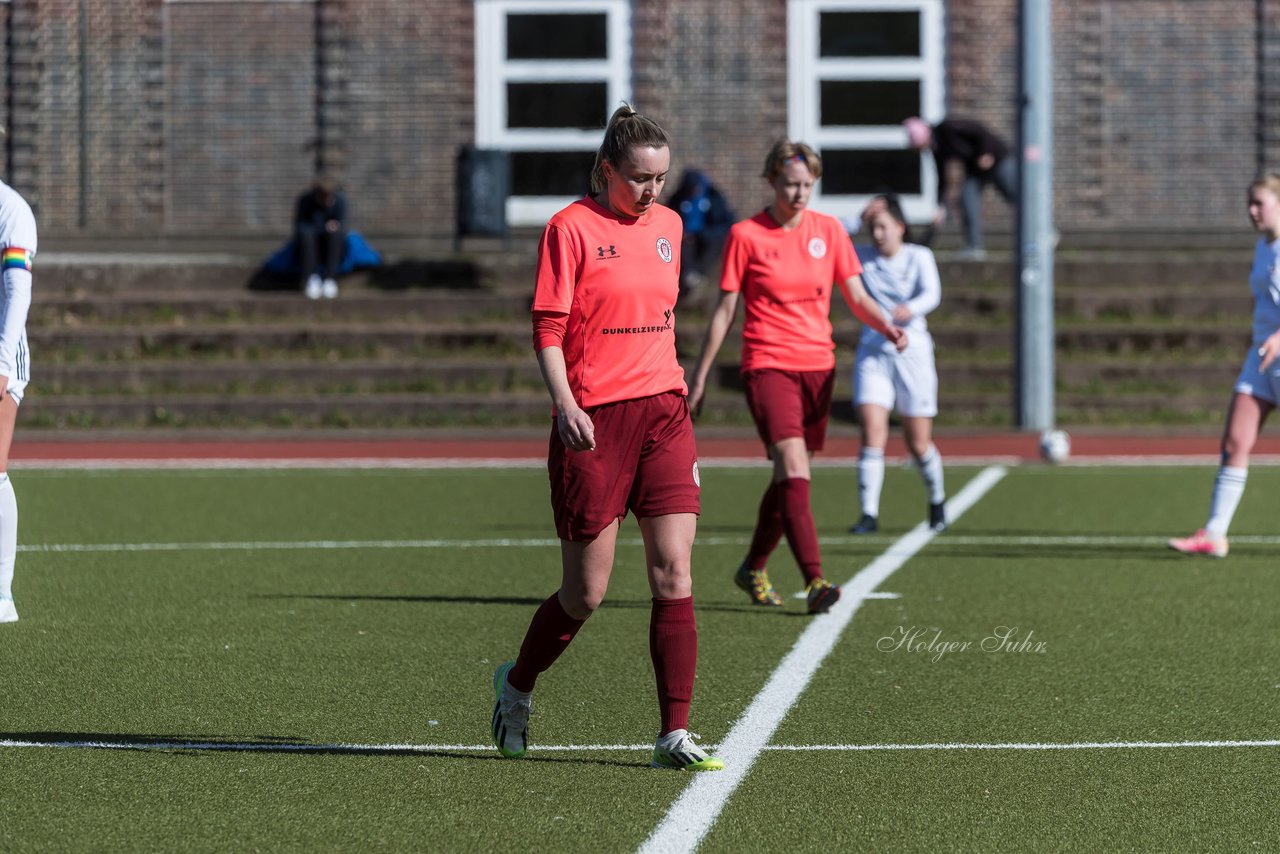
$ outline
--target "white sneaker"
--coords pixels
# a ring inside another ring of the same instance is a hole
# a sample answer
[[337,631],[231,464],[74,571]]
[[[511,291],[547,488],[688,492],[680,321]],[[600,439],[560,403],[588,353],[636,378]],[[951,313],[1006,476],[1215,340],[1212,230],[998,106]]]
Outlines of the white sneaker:
[[18,622],[19,617],[14,602],[12,598],[0,598],[0,623]]
[[507,683],[507,674],[514,665],[515,661],[508,661],[498,667],[495,672],[493,681],[496,700],[492,720],[492,733],[495,746],[505,758],[520,758],[527,750],[527,734],[528,722],[531,712],[531,703],[528,695],[521,696]]
[[330,299],[337,298],[339,291],[338,286],[335,280],[331,278],[323,279],[321,290],[321,294],[323,298]]
[[699,737],[684,729],[676,729],[664,736],[659,736],[656,742],[651,763],[652,767],[677,770],[710,771],[723,770],[724,764],[722,760],[707,753],[694,742]]
[[322,289],[323,287],[321,278],[317,275],[311,275],[306,282],[304,289],[304,293],[308,299],[320,299],[323,293]]

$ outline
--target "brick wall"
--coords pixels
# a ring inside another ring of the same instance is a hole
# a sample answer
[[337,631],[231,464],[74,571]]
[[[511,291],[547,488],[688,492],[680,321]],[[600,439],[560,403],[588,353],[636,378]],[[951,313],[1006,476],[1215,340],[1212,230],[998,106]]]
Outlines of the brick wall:
[[272,228],[287,230],[292,199],[312,180],[316,140],[317,66],[315,7],[309,3],[173,3],[165,5],[166,167],[167,208],[165,225],[179,233]]
[[[1258,3],[1221,3],[1210,0],[1059,0],[1054,4],[1055,214],[1060,229],[1232,228],[1244,224],[1241,201],[1246,184],[1262,159],[1274,162],[1280,142],[1268,128],[1274,127],[1280,87],[1274,88],[1269,121],[1259,122]],[[949,111],[980,117],[1015,141],[1017,133],[1015,108],[1017,76],[1017,0],[953,0],[948,9],[948,57]],[[1270,51],[1269,79],[1280,81],[1276,0],[1261,0],[1271,22],[1263,32]],[[989,197],[986,204],[996,223],[1011,220],[1005,207]],[[1270,132],[1269,150],[1259,155],[1259,133]]]
[[372,232],[416,235],[452,233],[454,217],[454,162],[459,145],[474,141],[474,46],[472,5],[467,2],[419,2],[415,0],[365,0],[348,4],[346,16],[347,61],[346,136],[347,177],[356,222]]
[[[636,5],[633,21],[636,65],[635,84],[637,107],[661,122],[673,138],[673,172],[671,184],[674,188],[682,168],[701,167],[720,185],[739,215],[748,215],[773,198],[760,175],[765,155],[774,140],[787,134],[787,104],[786,5],[778,0],[743,0],[735,5],[733,15],[725,14],[725,4],[716,0],[653,0]],[[762,32],[776,35],[761,39]]]
[[[355,225],[371,234],[442,235],[452,230],[455,152],[475,137],[473,4],[464,0],[317,0],[313,2],[165,2],[161,0],[17,0],[0,4],[0,66],[4,69],[0,119],[7,128],[5,178],[30,198],[45,234],[256,234],[287,229],[291,202],[318,170],[335,173],[349,186]],[[1056,209],[1062,229],[1239,228],[1243,187],[1261,166],[1280,170],[1280,0],[1228,3],[1205,0],[1056,0],[1055,9]],[[765,150],[787,127],[786,1],[633,0],[634,101],[673,133],[675,170],[697,165],[714,175],[740,213],[749,213],[769,197],[757,173]],[[949,0],[945,11],[948,112],[984,120],[1012,141],[1016,138],[1017,0]],[[989,193],[991,227],[1008,228],[1009,209]]]

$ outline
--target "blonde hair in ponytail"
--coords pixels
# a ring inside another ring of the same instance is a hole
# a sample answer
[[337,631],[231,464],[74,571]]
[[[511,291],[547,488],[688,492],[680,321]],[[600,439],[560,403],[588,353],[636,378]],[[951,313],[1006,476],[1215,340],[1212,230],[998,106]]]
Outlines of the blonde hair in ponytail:
[[597,152],[590,179],[592,195],[606,192],[607,182],[603,165],[606,161],[617,167],[621,161],[628,157],[631,150],[638,147],[649,147],[658,148],[669,147],[669,140],[665,131],[654,121],[640,114],[629,104],[624,102],[612,115],[605,130],[603,141]]

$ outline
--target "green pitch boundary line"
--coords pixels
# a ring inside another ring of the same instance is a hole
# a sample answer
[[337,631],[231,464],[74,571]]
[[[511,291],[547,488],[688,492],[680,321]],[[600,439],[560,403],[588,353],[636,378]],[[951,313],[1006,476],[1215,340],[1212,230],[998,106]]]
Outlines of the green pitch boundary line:
[[[138,740],[114,740],[0,739],[0,748],[20,749],[26,748],[149,751],[257,752],[313,754],[377,754],[398,755],[495,753],[491,744],[337,743],[177,740],[162,741]],[[893,743],[796,745],[764,745],[760,751],[801,753],[816,752],[848,753],[855,752],[1023,751],[1267,748],[1280,747],[1280,739],[1260,740],[1116,741],[1072,742],[1053,743],[1043,742],[983,742]],[[595,744],[530,746],[528,754],[611,752],[649,754],[653,748],[652,743],[638,744]],[[712,750],[720,745],[706,745]]]
[[[95,553],[128,552],[326,550],[369,550],[392,549],[419,550],[456,549],[559,548],[560,540],[551,538],[496,538],[490,539],[353,540],[193,542],[25,544],[18,546],[18,551],[26,553]],[[1156,536],[1065,535],[1059,536],[972,536],[943,533],[936,539],[939,544],[968,547],[1015,546],[1164,546],[1168,538]],[[874,535],[821,537],[822,546],[887,545],[896,542],[897,538]],[[1280,535],[1240,535],[1229,538],[1232,545],[1280,545]],[[698,537],[694,546],[738,546],[750,544],[750,537]],[[644,542],[639,538],[618,538],[619,546],[641,547]]]

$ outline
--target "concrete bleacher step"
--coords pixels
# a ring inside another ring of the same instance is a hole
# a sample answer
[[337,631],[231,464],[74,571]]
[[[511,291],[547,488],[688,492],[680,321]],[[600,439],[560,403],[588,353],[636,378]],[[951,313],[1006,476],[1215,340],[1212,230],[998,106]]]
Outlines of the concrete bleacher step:
[[337,300],[308,300],[296,292],[257,294],[240,291],[184,291],[173,294],[143,291],[105,295],[41,295],[31,310],[31,325],[40,327],[97,324],[251,321],[301,323],[337,320],[398,320],[449,321],[481,318],[508,319],[529,313],[530,299],[516,294],[486,291],[378,291],[367,289],[350,289]]
[[[106,295],[135,292],[169,294],[193,291],[232,293],[255,289],[297,291],[294,281],[262,275],[262,265],[269,251],[245,252],[198,251],[178,252],[150,251],[46,251],[39,253],[35,266],[38,293],[52,295]],[[532,288],[533,255],[509,257],[502,253],[442,254],[430,257],[388,257],[383,267],[357,271],[341,277],[345,287],[385,290],[454,290],[497,289],[511,283],[518,287]]]
[[539,367],[531,357],[462,360],[418,358],[329,360],[323,359],[261,360],[202,360],[170,359],[52,363],[41,366],[40,385],[53,394],[82,394],[100,392],[123,394],[144,394],[181,392],[220,393],[260,392],[270,390],[343,393],[356,392],[542,389]]
[[[23,424],[141,427],[157,424],[299,426],[545,423],[549,408],[532,350],[529,311],[533,278],[532,243],[508,254],[488,247],[457,256],[394,263],[389,270],[346,277],[338,301],[307,301],[295,290],[248,290],[257,258],[213,253],[150,257],[132,264],[117,256],[41,256],[29,331],[35,356],[33,382],[23,413]],[[1057,406],[1061,423],[1220,422],[1222,403],[1249,340],[1246,252],[1089,253],[1060,255],[1056,275]],[[939,423],[1007,425],[1010,421],[1015,300],[1008,254],[983,263],[959,263],[939,252],[945,302],[930,321],[937,346],[943,402]],[[710,422],[749,425],[735,363],[741,320],[722,350],[705,416]],[[839,362],[835,417],[850,419],[848,373],[860,328],[838,301],[835,310]],[[677,309],[678,347],[686,363],[697,355],[713,287]]]
[[[33,327],[28,331],[34,348],[46,352],[58,352],[81,358],[138,358],[184,354],[193,356],[332,351],[343,355],[485,352],[513,354],[531,351],[531,328],[527,319],[406,320],[402,314],[384,322],[348,319],[342,312],[315,311],[307,304],[296,317],[282,318],[273,323],[243,321],[186,323],[185,319],[144,324],[75,324]],[[1055,332],[1057,349],[1064,353],[1196,352],[1217,349],[1243,352],[1251,337],[1248,328],[1236,321],[1201,321],[1192,326],[1177,323],[1091,322],[1058,322]],[[1009,325],[971,322],[939,324],[930,330],[940,352],[1005,351],[1010,345]],[[677,326],[677,347],[683,354],[697,354],[704,331],[698,325]],[[839,347],[856,348],[861,328],[849,321],[838,323],[833,336]],[[726,339],[725,349],[731,352],[740,346],[740,325]]]

